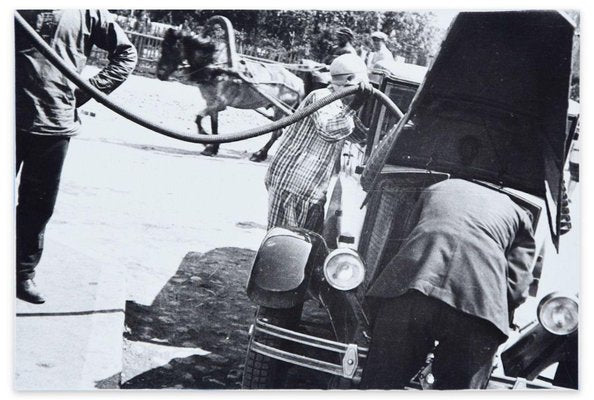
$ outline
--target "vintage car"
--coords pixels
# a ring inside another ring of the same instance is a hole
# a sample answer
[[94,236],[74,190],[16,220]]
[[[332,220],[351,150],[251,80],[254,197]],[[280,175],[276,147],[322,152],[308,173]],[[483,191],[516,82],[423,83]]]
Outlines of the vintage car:
[[[327,378],[328,387],[357,389],[369,347],[374,306],[365,296],[367,287],[396,253],[411,228],[405,222],[424,187],[449,178],[462,178],[505,193],[531,215],[538,247],[531,266],[534,278],[529,295],[541,302],[527,301],[531,313],[516,311],[517,315],[531,315],[539,321],[525,334],[511,335],[496,363],[489,387],[554,387],[555,381],[538,379],[538,374],[560,358],[558,348],[577,343],[578,303],[574,293],[541,293],[539,286],[547,270],[543,249],[558,248],[562,213],[564,165],[576,125],[577,113],[567,113],[572,104],[568,99],[574,26],[561,12],[474,12],[459,14],[453,22],[437,56],[417,91],[415,82],[384,72],[375,83],[403,110],[408,110],[402,119],[388,114],[385,108],[376,103],[366,106],[362,116],[369,124],[369,137],[361,166],[346,157],[328,205],[324,235],[292,227],[275,227],[266,234],[257,254],[247,286],[248,297],[259,306],[251,331],[243,378],[243,388],[292,388],[290,366],[299,366]],[[433,385],[431,370],[432,357],[430,353],[409,386],[428,389]],[[326,323],[309,319],[306,314],[323,309]],[[460,153],[473,154],[470,162]],[[516,324],[527,330],[526,324],[516,320]]]

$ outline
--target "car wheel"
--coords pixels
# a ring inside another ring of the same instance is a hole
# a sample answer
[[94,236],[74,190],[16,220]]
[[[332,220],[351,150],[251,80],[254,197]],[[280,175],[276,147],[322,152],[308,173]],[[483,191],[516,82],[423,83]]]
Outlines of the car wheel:
[[[277,389],[286,388],[286,381],[289,364],[282,361],[259,354],[252,350],[252,342],[255,336],[254,332],[250,338],[244,368],[242,384],[242,389]],[[259,306],[255,318],[267,320],[268,323],[283,328],[290,329],[294,329],[299,325],[299,321],[301,317],[302,305],[289,309],[275,309]],[[279,349],[287,350],[287,346],[282,339],[273,336],[262,334],[257,339],[259,343]]]

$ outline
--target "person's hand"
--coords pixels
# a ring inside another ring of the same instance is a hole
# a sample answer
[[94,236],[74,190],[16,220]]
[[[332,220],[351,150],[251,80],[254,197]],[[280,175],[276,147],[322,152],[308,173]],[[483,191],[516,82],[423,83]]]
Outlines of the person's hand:
[[357,85],[358,87],[359,91],[355,94],[353,99],[349,106],[354,110],[358,110],[372,94],[374,89],[372,85],[368,82],[361,82]]

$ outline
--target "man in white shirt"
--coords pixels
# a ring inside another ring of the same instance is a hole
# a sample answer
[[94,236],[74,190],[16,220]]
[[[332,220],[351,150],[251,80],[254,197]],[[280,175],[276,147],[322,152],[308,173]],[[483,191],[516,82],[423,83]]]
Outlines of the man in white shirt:
[[376,32],[372,33],[371,37],[373,42],[374,51],[368,54],[366,61],[366,65],[370,70],[374,68],[380,61],[382,65],[389,65],[389,63],[394,63],[394,59],[392,54],[385,44],[388,38],[386,34],[380,31]]

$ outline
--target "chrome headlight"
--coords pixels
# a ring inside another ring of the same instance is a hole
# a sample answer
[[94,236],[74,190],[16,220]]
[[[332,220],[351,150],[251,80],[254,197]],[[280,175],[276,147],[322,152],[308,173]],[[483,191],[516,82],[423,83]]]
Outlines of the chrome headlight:
[[330,285],[336,289],[345,291],[353,289],[360,285],[364,281],[365,271],[364,266],[362,261],[358,254],[353,250],[346,248],[340,248],[331,252],[326,258],[323,269],[325,278]]
[[556,335],[567,335],[577,330],[579,321],[578,306],[578,302],[575,297],[562,295],[558,293],[551,293],[543,298],[540,302],[537,309],[538,319],[541,325],[549,332]]

